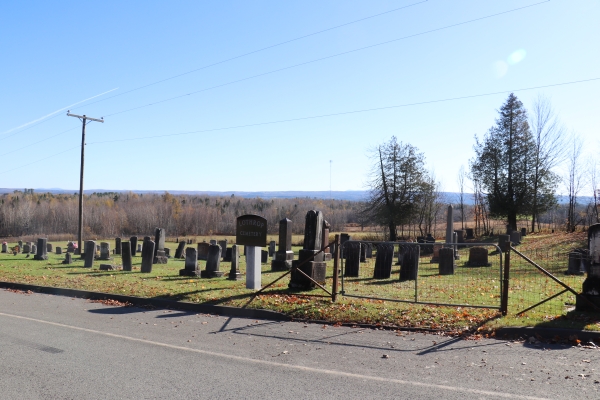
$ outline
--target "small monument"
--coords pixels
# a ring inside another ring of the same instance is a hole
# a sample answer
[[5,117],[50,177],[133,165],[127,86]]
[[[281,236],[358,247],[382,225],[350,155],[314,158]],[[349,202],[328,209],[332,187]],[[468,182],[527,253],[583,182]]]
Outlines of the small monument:
[[261,250],[261,264],[267,264],[268,262],[268,256],[269,254],[267,250]]
[[62,247],[58,246],[56,246],[55,249],[55,254],[60,255],[62,254]]
[[138,240],[137,236],[133,236],[131,237],[130,238],[130,242],[131,254],[132,256],[136,256],[138,249]]
[[361,256],[362,249],[366,247],[359,242],[347,242],[345,246],[345,255],[344,276],[349,277],[359,277]]
[[394,243],[379,243],[375,246],[377,251],[373,277],[376,279],[386,279],[390,278],[394,255]]
[[521,235],[519,231],[512,231],[510,234],[510,240],[513,245],[519,245],[521,242]]
[[115,254],[119,255],[121,254],[122,246],[121,247],[122,240],[120,237],[116,237],[115,240]]
[[[323,238],[322,241],[322,246],[326,246],[329,244],[329,240],[330,224],[326,221],[324,219],[323,223],[322,234]],[[324,250],[324,261],[327,262],[331,260],[332,258],[332,254],[331,249],[332,248],[328,247]]]
[[197,243],[197,254],[198,260],[207,260],[210,246],[210,244],[206,243],[207,242]]
[[[199,276],[201,273],[198,268],[197,253],[197,249],[192,247],[187,247],[185,251],[186,255],[185,260],[185,267],[179,271],[179,276]],[[184,243],[186,242],[181,242]]]
[[[178,244],[178,246],[175,252],[175,258],[178,259],[182,258],[183,256],[184,251],[186,243],[185,241],[180,241]],[[187,257],[187,250],[186,252],[186,259]],[[197,250],[196,253],[197,255]]]
[[471,240],[474,239],[474,229],[472,228],[465,228],[466,235],[465,239],[467,240]]
[[123,271],[132,271],[132,260],[131,243],[128,241],[121,241],[121,251],[122,263]]
[[472,267],[484,267],[491,266],[488,259],[488,249],[484,247],[473,247],[469,249],[469,259],[466,265]]
[[224,272],[220,271],[221,247],[217,244],[213,245],[210,245],[207,259],[205,269],[201,271],[201,278],[214,278],[223,276]]
[[47,253],[51,253],[53,250],[53,245],[51,243],[47,243],[46,246]]
[[[289,287],[302,290],[309,290],[316,286],[314,282],[306,278],[305,274],[313,280],[321,285],[325,283],[326,275],[326,262],[324,262],[324,255],[321,251],[322,247],[322,238],[323,216],[320,211],[310,210],[307,214],[305,219],[304,242],[303,248],[299,253],[299,259],[294,261]],[[301,270],[304,274],[300,273]]]
[[109,260],[111,259],[110,254],[110,247],[109,243],[105,242],[101,242],[100,245],[100,260]]
[[275,271],[281,271],[290,270],[292,266],[292,262],[294,254],[291,249],[292,231],[291,220],[285,218],[279,221],[279,247],[271,264],[272,270]]
[[86,268],[92,268],[95,256],[96,250],[96,245],[95,241],[85,241],[84,256],[85,256],[84,267]]
[[[418,271],[420,255],[420,246],[416,245],[401,244],[403,257],[401,263],[399,278],[400,281],[416,280],[418,275]],[[393,253],[393,246],[392,251]]]
[[229,280],[241,280],[243,277],[239,269],[240,247],[235,244],[228,248],[228,252],[230,252],[231,264],[231,268],[228,277]]
[[268,256],[270,257],[274,257],[276,250],[276,242],[274,241],[270,241],[269,243],[268,252]]
[[155,228],[155,244],[153,264],[167,264],[168,260],[165,250],[165,242],[166,234],[164,228]]
[[141,255],[142,259],[141,266],[141,273],[152,273],[152,267],[154,259],[155,250],[155,242],[151,240],[144,240],[142,246],[142,250]]
[[63,260],[62,264],[72,264],[72,254],[71,252],[67,252],[65,255],[65,259]]
[[46,260],[48,259],[47,250],[48,249],[47,244],[47,238],[38,238],[37,240],[36,253],[34,257],[35,260]]
[[226,250],[228,245],[228,241],[229,240],[226,239],[218,241],[218,243],[221,248],[221,258],[224,258],[226,254]]
[[453,249],[449,248],[443,248],[439,250],[439,275],[453,275],[456,267]]

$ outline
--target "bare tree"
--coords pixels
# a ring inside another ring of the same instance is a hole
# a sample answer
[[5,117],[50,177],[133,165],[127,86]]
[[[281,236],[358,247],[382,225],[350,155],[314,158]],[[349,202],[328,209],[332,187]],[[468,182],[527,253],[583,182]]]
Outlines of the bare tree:
[[573,135],[569,147],[567,170],[567,175],[565,184],[568,192],[569,201],[567,213],[567,232],[574,232],[579,221],[576,215],[577,197],[581,189],[583,172],[582,173],[580,162],[582,147],[583,143],[580,137]]
[[591,217],[595,220],[595,223],[600,223],[600,219],[599,212],[598,208],[600,204],[599,203],[600,188],[598,186],[598,163],[594,157],[590,157],[588,162],[589,170],[588,174],[590,178],[591,191],[592,191]]
[[465,215],[465,195],[464,191],[465,187],[465,180],[467,176],[464,165],[461,165],[460,169],[459,169],[457,177],[457,181],[459,188],[459,192],[458,196],[459,202],[459,207],[461,214],[461,229],[464,229]]
[[556,204],[556,200],[553,191],[549,191],[550,187],[540,184],[546,180],[557,181],[558,176],[551,171],[565,159],[566,147],[564,141],[565,131],[558,119],[554,111],[548,98],[540,94],[534,102],[530,118],[530,125],[533,136],[534,146],[532,153],[533,163],[531,184],[532,182],[531,231],[535,230],[536,220],[540,214],[546,211]]

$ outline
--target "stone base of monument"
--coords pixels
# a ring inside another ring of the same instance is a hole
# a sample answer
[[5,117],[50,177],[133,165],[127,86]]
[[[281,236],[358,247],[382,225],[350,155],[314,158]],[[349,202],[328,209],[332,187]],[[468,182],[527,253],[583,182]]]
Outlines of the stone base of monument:
[[196,277],[201,275],[201,271],[199,270],[194,270],[182,269],[180,270],[179,271],[179,276],[191,276]]
[[106,271],[120,270],[122,268],[120,267],[109,264],[100,264],[99,266],[99,270]]
[[[326,275],[326,262],[317,261],[319,262],[312,261],[305,264],[298,269],[301,270],[315,281],[322,285],[325,285]],[[289,288],[304,290],[314,289],[316,287],[315,283],[310,280],[304,275],[296,270],[291,273],[291,279],[289,284]],[[293,260],[293,266],[300,265],[300,260]]]
[[230,271],[228,275],[228,280],[241,280],[243,279],[243,275],[238,271]]
[[203,270],[201,272],[201,277],[204,278],[214,278],[223,277],[224,273],[223,271]]
[[292,251],[279,251],[275,253],[275,256],[271,263],[272,271],[289,271],[292,267],[292,263],[294,255]]
[[168,262],[168,258],[163,250],[158,250],[156,256],[154,257],[153,264],[167,264]]
[[42,255],[40,256],[36,254],[37,255],[34,255],[33,259],[36,260],[47,260],[48,258],[48,256],[46,255]]

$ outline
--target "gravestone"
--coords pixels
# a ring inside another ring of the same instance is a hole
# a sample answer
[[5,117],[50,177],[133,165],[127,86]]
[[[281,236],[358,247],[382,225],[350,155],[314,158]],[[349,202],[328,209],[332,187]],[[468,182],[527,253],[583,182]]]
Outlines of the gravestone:
[[111,264],[100,264],[99,266],[99,270],[108,271],[119,270],[120,268]]
[[504,252],[506,244],[510,242],[510,236],[508,235],[499,235],[498,240],[498,246],[500,249],[500,250]]
[[121,241],[121,251],[122,263],[123,271],[132,271],[132,260],[131,243],[128,241]]
[[367,248],[366,243],[361,243],[360,246],[360,262],[366,262],[366,250]]
[[101,248],[101,246],[100,245],[96,245],[96,252],[100,252]]
[[29,243],[25,243],[22,248],[23,248],[23,253],[27,254],[31,252],[31,245]]
[[[185,259],[185,264],[184,268],[179,271],[179,276],[198,276],[201,274],[198,268],[197,253],[197,249],[192,247],[187,247],[185,251],[186,254]],[[181,242],[184,243],[186,242]]]
[[491,265],[488,259],[488,249],[484,247],[473,247],[469,249],[469,259],[466,265],[473,267],[486,267]]
[[164,228],[155,228],[155,244],[153,264],[167,264],[168,260],[165,251],[165,240],[166,234]]
[[19,248],[22,249],[23,249],[23,241],[21,240],[19,240],[18,243]]
[[[416,280],[418,275],[418,271],[420,255],[420,247],[417,245],[405,245],[401,244],[402,251],[403,257],[401,264],[399,278],[400,281]],[[392,251],[393,253],[393,246]]]
[[62,254],[62,247],[58,246],[56,246],[55,250],[55,254],[60,255]]
[[445,239],[447,244],[446,247],[453,247],[451,248],[455,247],[451,245],[454,241],[453,240],[453,235],[454,231],[453,226],[453,209],[451,205],[448,205],[447,210],[447,218],[446,235]]
[[116,237],[115,240],[115,254],[119,255],[121,254],[122,246],[121,247],[122,240],[120,237]]
[[456,243],[464,243],[465,230],[455,230],[454,232],[456,233],[457,237]]
[[143,245],[139,243],[138,242],[136,251],[140,253],[142,252]]
[[228,245],[228,240],[226,239],[224,240],[222,240],[218,241],[218,243],[221,248],[221,257],[224,258],[226,254],[226,250]]
[[455,244],[454,246],[454,254],[455,260],[459,260],[460,258],[459,252],[458,251],[458,247],[456,244],[457,244],[458,236],[456,232],[454,232],[453,235],[453,243]]
[[520,233],[521,231],[521,237],[523,237],[527,236],[527,229],[525,228],[521,228]]
[[341,233],[340,236],[340,257],[344,258],[345,257],[344,252],[344,243],[347,241],[351,240],[351,236],[349,234],[345,233]]
[[53,250],[53,245],[51,243],[47,243],[46,246],[47,253],[51,253]]
[[373,244],[371,243],[366,243],[366,258],[368,259],[372,259],[373,257]]
[[226,262],[231,262],[232,258],[232,252],[231,247],[229,247],[225,250],[225,254],[223,257],[223,261]]
[[74,242],[70,241],[69,241],[67,245],[67,252],[74,253],[75,249],[75,245]]
[[222,277],[225,272],[219,271],[220,265],[221,253],[221,249],[219,245],[215,244],[216,245],[210,245],[206,264],[205,269],[201,271],[201,277],[206,278],[211,278]]
[[308,279],[301,273],[296,270],[296,268],[302,271],[313,280],[322,285],[325,283],[326,273],[326,264],[324,261],[324,254],[320,251],[322,247],[322,237],[323,215],[320,211],[310,210],[306,215],[305,221],[304,240],[303,248],[299,253],[299,259],[292,262],[293,266],[289,287],[301,290],[309,290],[316,286],[314,282]]
[[47,238],[38,238],[37,240],[36,253],[34,257],[35,260],[46,260],[48,259],[47,250],[48,249],[47,242]]
[[32,244],[31,247],[31,253],[35,255],[37,252],[37,246],[34,244]]
[[592,224],[588,229],[588,271],[587,276],[582,285],[582,294],[576,297],[576,310],[581,311],[597,311],[590,303],[590,302],[600,308],[600,224]]
[[292,268],[293,252],[291,249],[292,231],[291,220],[285,218],[279,221],[279,247],[271,264],[272,270],[275,271],[280,271],[289,270]]
[[210,240],[209,243],[211,245],[217,245],[217,241],[215,240]]
[[465,239],[467,240],[474,239],[474,229],[472,228],[466,228],[465,231],[466,231],[466,235]]
[[226,250],[230,253],[229,256],[231,262],[231,266],[230,271],[228,277],[229,280],[239,280],[244,279],[239,269],[240,250],[240,246],[235,244]]
[[514,231],[510,233],[510,240],[513,245],[517,245],[520,244],[521,240],[521,236],[520,232],[516,231]]
[[261,264],[265,264],[268,263],[268,251],[266,250],[261,250]]
[[586,272],[585,263],[588,257],[587,251],[583,249],[576,249],[568,253],[568,268],[565,273],[569,275],[582,275]]
[[141,250],[138,250],[138,240],[137,236],[133,236],[131,237],[130,238],[130,242],[131,254],[132,256],[136,256],[137,252]]
[[207,242],[197,243],[197,254],[198,260],[207,260],[210,247],[210,244],[206,243]]
[[454,251],[450,248],[443,248],[439,250],[439,275],[453,275],[456,267],[454,256]]
[[394,245],[391,243],[377,243],[376,246],[376,258],[374,270],[374,279],[385,279],[390,278],[394,255]]
[[345,255],[344,276],[349,277],[359,277],[360,267],[360,261],[363,245],[358,242],[348,242],[345,247],[346,247]]
[[67,252],[65,255],[65,258],[62,263],[65,264],[72,264],[72,254],[71,252]]
[[155,242],[151,240],[144,240],[142,245],[141,258],[142,256],[141,267],[141,273],[152,273],[152,267],[154,259],[155,250]]
[[84,254],[85,258],[84,265],[85,268],[92,268],[95,256],[96,250],[96,245],[95,241],[85,241]]
[[168,258],[171,258],[170,252],[170,248],[166,247],[164,249],[165,256]]
[[1,252],[3,253],[7,253],[8,251],[8,246],[6,242],[3,242],[2,245]]
[[[186,242],[184,241],[180,241],[178,244],[178,246],[175,252],[175,258],[178,259],[182,258],[183,257],[183,253],[185,249]],[[186,259],[187,257],[187,250],[186,252]],[[197,255],[197,250],[196,253]]]
[[[322,234],[322,246],[326,246],[329,244],[329,240],[330,224],[326,221],[324,219],[323,223]],[[327,262],[331,260],[332,258],[332,254],[331,249],[332,248],[328,247],[324,250],[324,261]]]
[[100,247],[100,260],[109,260],[111,259],[110,254],[110,247],[109,243],[105,242],[101,242]]
[[507,224],[506,227],[506,235],[510,235],[513,231],[513,230],[510,224]]
[[274,241],[270,241],[269,244],[268,253],[269,257],[274,257],[276,250],[276,242]]

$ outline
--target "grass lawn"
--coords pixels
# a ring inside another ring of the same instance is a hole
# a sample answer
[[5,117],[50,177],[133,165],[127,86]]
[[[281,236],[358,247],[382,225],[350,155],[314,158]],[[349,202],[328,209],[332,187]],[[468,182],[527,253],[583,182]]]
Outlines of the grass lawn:
[[[50,253],[47,261],[35,261],[32,256],[0,253],[0,280],[11,282],[79,289],[152,298],[163,298],[191,302],[276,310],[295,318],[348,323],[365,323],[404,327],[439,329],[454,331],[478,328],[483,331],[500,326],[548,326],[600,330],[600,315],[572,311],[575,299],[569,294],[564,294],[553,300],[520,316],[516,313],[561,290],[560,286],[543,275],[514,253],[511,258],[511,273],[509,315],[500,319],[496,308],[473,308],[465,305],[486,305],[498,308],[500,300],[500,261],[498,256],[490,254],[490,267],[469,267],[464,265],[468,259],[468,249],[461,249],[455,274],[439,276],[438,265],[429,262],[430,256],[421,256],[417,290],[418,301],[459,304],[455,306],[436,306],[340,296],[335,304],[328,298],[310,297],[315,294],[326,294],[318,289],[310,292],[295,292],[288,290],[289,278],[285,278],[249,303],[254,292],[245,288],[245,280],[231,281],[224,278],[209,279],[180,277],[179,270],[184,268],[184,261],[171,258],[167,264],[155,264],[151,274],[140,274],[141,259],[139,255],[133,258],[133,272],[97,270],[101,261],[95,261],[93,269],[83,268],[83,260],[74,255],[72,265],[61,264],[65,256]],[[584,277],[564,275],[567,250],[583,246],[584,234],[528,235],[518,249],[579,291]],[[399,282],[399,266],[393,265],[391,279],[373,279],[374,258],[361,264],[359,278],[343,278],[343,288],[346,294],[407,301],[415,299],[415,281]],[[280,276],[283,272],[271,272],[270,263],[262,266],[262,284],[266,285]],[[327,286],[331,287],[333,272],[333,262],[328,262]],[[166,245],[173,255],[178,244],[169,241]],[[120,255],[113,255],[113,261],[101,263],[121,264]],[[227,274],[230,264],[221,262],[221,270]],[[245,274],[245,260],[241,257],[240,271]],[[54,247],[58,245],[66,249],[66,242],[53,242]],[[199,261],[199,268],[203,269],[205,262]],[[113,248],[115,240],[107,240]],[[300,248],[293,247],[296,254]]]

